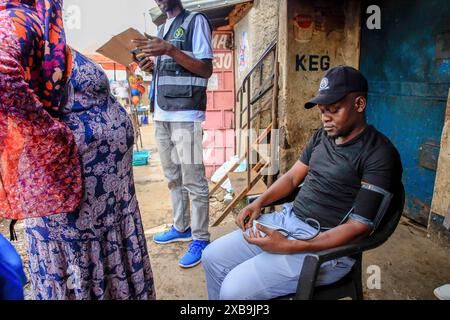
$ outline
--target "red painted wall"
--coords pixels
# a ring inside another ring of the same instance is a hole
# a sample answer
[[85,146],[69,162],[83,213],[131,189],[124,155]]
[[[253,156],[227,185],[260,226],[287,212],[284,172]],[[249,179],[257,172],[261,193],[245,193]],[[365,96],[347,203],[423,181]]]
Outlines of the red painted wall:
[[232,47],[233,41],[233,33],[229,31],[217,31],[213,33],[213,44],[214,58],[213,65],[214,69],[213,74],[209,81],[208,92],[208,102],[204,127],[204,159],[207,176],[210,177],[218,167],[219,167],[235,153],[234,122],[235,95],[234,70],[234,56]]

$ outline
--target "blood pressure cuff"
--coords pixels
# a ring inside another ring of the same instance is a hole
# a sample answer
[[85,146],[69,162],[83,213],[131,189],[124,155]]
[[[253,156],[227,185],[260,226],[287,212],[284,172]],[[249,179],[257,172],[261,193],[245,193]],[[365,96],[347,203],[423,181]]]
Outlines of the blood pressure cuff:
[[363,183],[359,192],[355,200],[353,213],[351,214],[349,218],[368,225],[375,230],[379,225],[387,211],[391,202],[393,195],[389,192],[381,188],[371,184]]

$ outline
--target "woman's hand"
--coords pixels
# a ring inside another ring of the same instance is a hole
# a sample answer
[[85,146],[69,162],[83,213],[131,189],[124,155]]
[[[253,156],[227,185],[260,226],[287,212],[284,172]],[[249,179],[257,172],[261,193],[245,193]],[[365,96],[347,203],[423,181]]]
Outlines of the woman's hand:
[[261,207],[259,207],[254,201],[253,203],[245,207],[237,216],[235,220],[236,225],[240,228],[245,232],[245,230],[252,227],[253,223],[254,220],[259,218],[261,215]]

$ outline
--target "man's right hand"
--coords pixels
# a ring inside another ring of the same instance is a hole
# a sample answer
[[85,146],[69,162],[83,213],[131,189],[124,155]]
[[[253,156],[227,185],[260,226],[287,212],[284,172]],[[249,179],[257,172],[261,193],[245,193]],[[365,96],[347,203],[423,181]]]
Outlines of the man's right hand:
[[152,57],[151,56],[147,56],[140,62],[139,63],[139,68],[144,71],[148,73],[151,73],[153,70],[155,65]]
[[235,220],[236,225],[240,228],[245,232],[245,230],[252,227],[253,225],[253,221],[261,216],[261,207],[254,203],[251,203],[251,204],[245,207],[237,216]]

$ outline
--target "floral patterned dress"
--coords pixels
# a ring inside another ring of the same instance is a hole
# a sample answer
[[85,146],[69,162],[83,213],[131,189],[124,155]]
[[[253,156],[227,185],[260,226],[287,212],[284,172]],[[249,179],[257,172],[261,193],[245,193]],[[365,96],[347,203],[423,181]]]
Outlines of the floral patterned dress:
[[124,109],[111,94],[107,77],[100,67],[79,53],[73,51],[72,73],[67,86],[65,101],[61,119],[73,131],[83,164],[84,196],[80,208],[74,212],[26,220],[26,228],[29,262],[29,270],[34,297],[38,299],[154,299],[155,294],[149,258],[132,176],[132,155],[134,139],[132,123]]
[[12,219],[24,219],[32,299],[155,299],[153,278],[132,176],[133,129],[131,121],[123,108],[111,94],[107,77],[100,67],[80,54],[67,48],[62,27],[61,0],[0,0],[0,216]]

